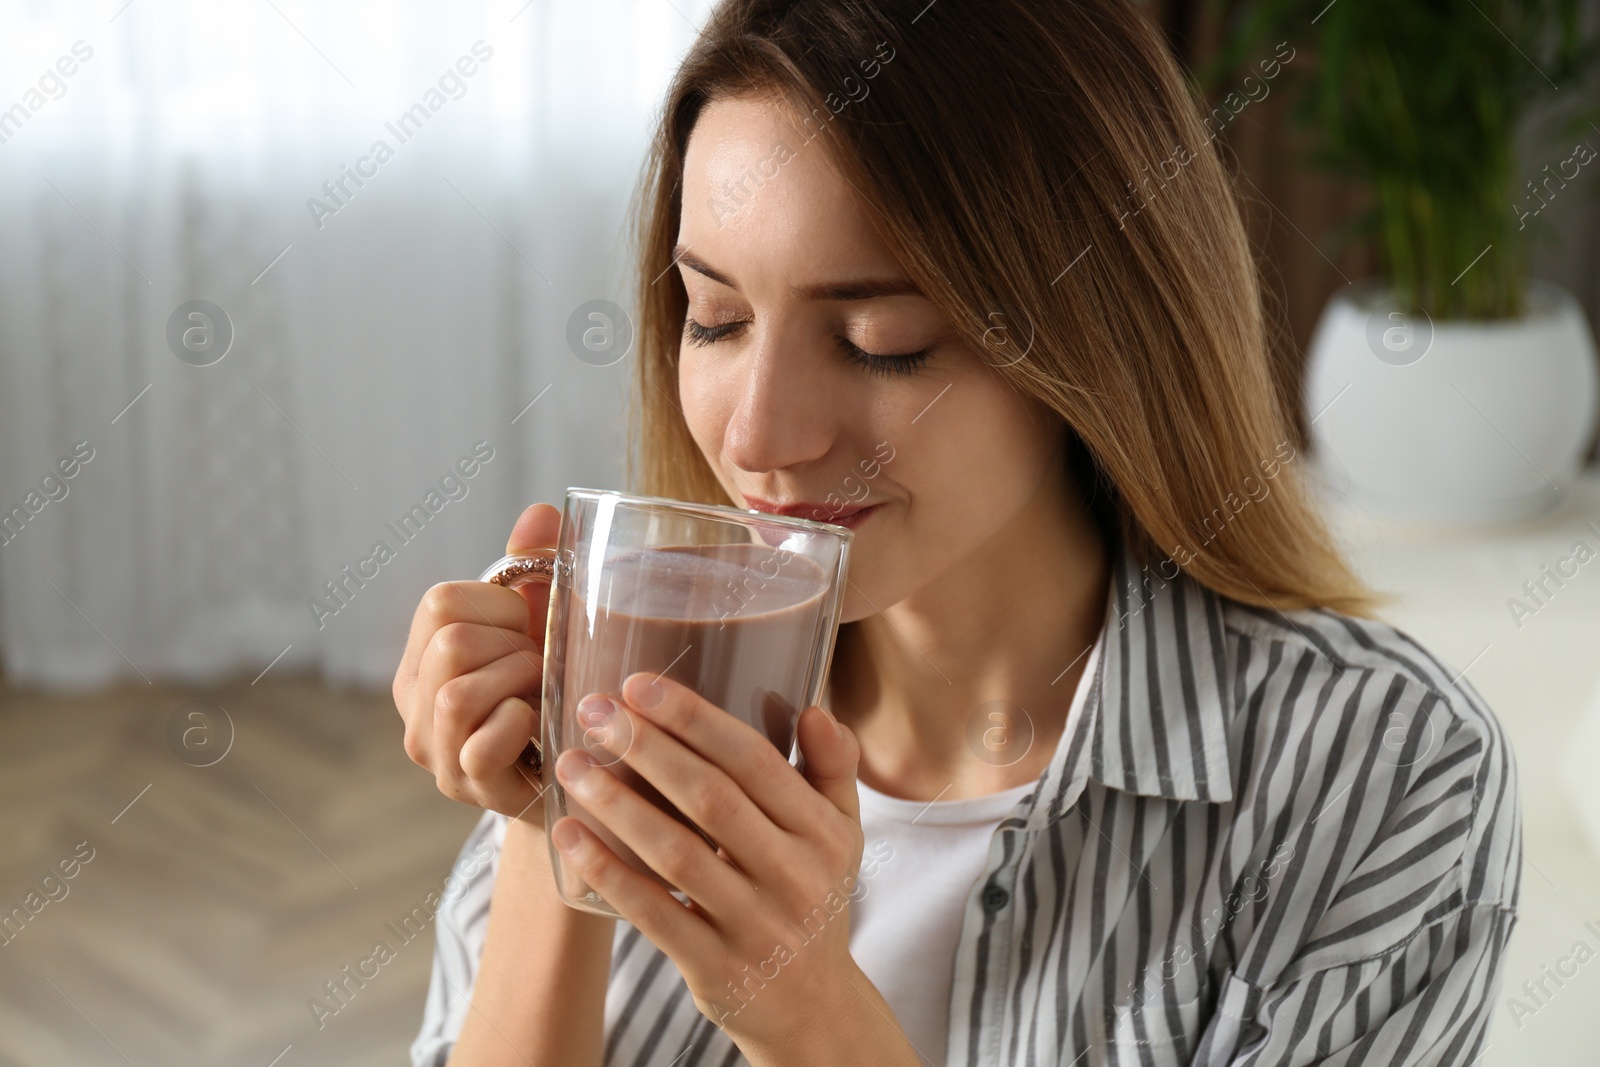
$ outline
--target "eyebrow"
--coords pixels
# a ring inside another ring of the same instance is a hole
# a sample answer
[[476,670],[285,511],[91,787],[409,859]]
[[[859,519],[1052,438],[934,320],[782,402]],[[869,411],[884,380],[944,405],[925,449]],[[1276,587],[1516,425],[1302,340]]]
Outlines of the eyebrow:
[[[790,286],[790,290],[796,297],[814,300],[864,300],[878,297],[908,295],[926,296],[914,282],[906,278],[860,280],[845,282],[823,283],[804,286]],[[729,276],[714,268],[680,244],[674,249],[673,262],[680,262],[708,278],[737,291],[738,287]]]

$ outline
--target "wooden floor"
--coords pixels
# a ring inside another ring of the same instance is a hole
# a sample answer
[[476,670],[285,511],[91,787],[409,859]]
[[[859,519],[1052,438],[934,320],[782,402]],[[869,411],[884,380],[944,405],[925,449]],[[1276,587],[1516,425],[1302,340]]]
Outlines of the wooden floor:
[[[440,886],[479,812],[446,799],[401,748],[401,724],[387,693],[335,693],[310,682],[261,680],[201,692],[142,686],[75,699],[0,690],[0,919],[19,907],[32,919],[0,936],[0,1065],[22,1067],[201,1067],[409,1064],[407,1049],[418,1027],[433,950],[433,928],[406,944],[388,928]],[[372,956],[380,940],[397,953],[335,1013],[319,1019],[307,1003],[346,968]],[[184,718],[192,734],[169,743],[169,719],[196,698],[225,710],[234,736],[224,756],[225,717],[212,711],[213,746],[206,756],[205,720]],[[83,842],[83,862],[70,880],[42,881]]]

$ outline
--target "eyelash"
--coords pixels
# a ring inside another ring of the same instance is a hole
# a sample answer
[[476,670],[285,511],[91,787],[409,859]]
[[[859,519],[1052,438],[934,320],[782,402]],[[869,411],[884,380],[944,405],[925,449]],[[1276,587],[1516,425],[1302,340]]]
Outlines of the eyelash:
[[[838,342],[848,358],[856,364],[864,367],[871,373],[886,376],[913,374],[926,363],[931,354],[931,349],[924,349],[917,352],[893,355],[881,355],[867,352],[840,336]],[[744,323],[732,323],[711,327],[705,327],[691,318],[685,321],[685,333],[689,340],[696,345],[705,345],[719,341]]]

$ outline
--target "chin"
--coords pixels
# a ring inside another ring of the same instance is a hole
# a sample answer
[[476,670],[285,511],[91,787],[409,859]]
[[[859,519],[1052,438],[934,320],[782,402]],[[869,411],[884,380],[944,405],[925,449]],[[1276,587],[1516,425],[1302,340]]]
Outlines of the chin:
[[862,620],[886,611],[916,593],[923,583],[918,579],[917,561],[907,558],[895,559],[887,568],[878,560],[864,555],[853,558],[847,573],[848,580],[840,611],[840,624]]
[[847,590],[841,606],[839,620],[841,625],[858,621],[877,613],[865,597],[854,589],[847,586]]

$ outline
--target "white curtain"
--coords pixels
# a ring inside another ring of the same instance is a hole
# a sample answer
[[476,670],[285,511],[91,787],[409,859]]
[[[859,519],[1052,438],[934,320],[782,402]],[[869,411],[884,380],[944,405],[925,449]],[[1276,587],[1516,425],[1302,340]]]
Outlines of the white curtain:
[[[696,0],[516,0],[495,3],[321,4],[306,0],[107,0],[103,5],[0,4],[0,387],[0,554],[0,649],[11,685],[71,688],[312,669],[331,682],[387,686],[418,598],[435,581],[472,577],[501,553],[511,521],[528,502],[559,502],[566,486],[619,484],[630,355],[610,365],[576,356],[568,341],[569,318],[592,299],[630,306],[624,216],[666,83],[710,5]],[[197,299],[219,306],[232,327],[231,349],[213,364],[224,323],[178,316],[199,354],[168,342],[169,318]]]

